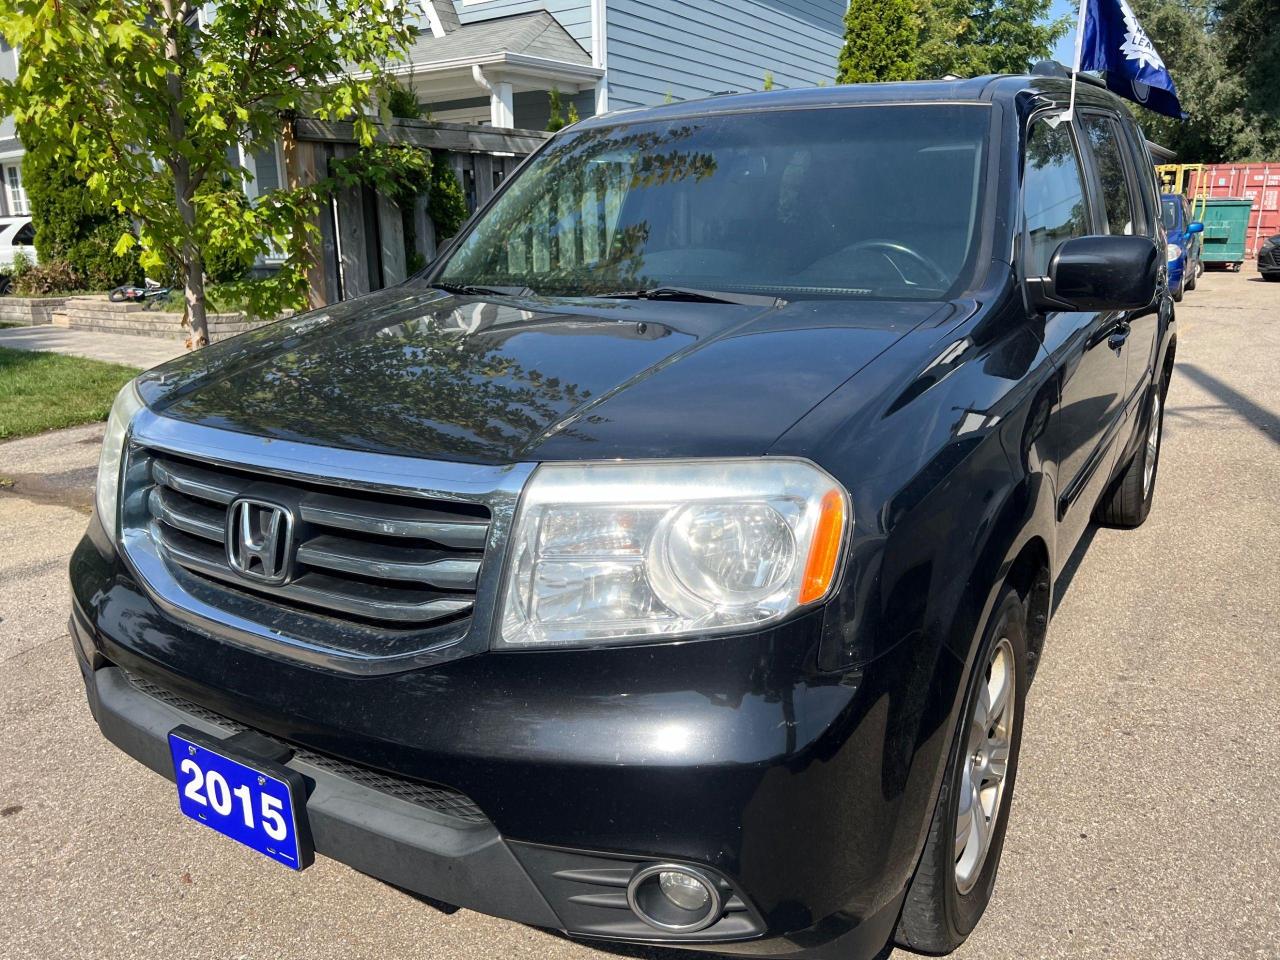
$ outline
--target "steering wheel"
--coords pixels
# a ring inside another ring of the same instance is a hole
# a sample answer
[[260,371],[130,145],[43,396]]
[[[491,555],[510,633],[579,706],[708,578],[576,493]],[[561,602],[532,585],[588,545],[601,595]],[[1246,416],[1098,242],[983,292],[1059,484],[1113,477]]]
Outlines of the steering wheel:
[[952,278],[930,258],[898,242],[882,239],[866,239],[855,243],[844,249],[847,254],[867,249],[879,252],[898,274],[904,283],[909,285],[913,282],[904,274],[901,268],[894,260],[891,254],[899,254],[913,261],[927,272],[936,281],[939,288],[945,290],[952,285]]

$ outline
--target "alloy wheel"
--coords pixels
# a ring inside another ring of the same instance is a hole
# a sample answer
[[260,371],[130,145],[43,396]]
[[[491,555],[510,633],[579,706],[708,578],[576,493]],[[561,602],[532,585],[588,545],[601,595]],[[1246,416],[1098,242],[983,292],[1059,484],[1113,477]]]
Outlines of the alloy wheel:
[[955,878],[958,891],[963,895],[971,891],[977,882],[990,849],[1005,789],[1016,709],[1015,685],[1016,679],[1013,646],[1007,638],[1001,637],[994,646],[985,668],[985,678],[971,713],[955,829]]
[[1143,478],[1143,496],[1144,500],[1149,497],[1154,479],[1159,450],[1161,401],[1159,391],[1155,390],[1153,394],[1147,434]]

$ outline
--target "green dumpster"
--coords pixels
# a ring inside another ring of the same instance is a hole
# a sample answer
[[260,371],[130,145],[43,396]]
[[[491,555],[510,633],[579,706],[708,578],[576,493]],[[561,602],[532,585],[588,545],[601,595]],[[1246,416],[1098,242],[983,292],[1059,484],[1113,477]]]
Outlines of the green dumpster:
[[1245,259],[1246,240],[1253,201],[1248,199],[1220,198],[1208,198],[1203,218],[1204,228],[1203,234],[1202,261],[1205,265],[1215,264],[1224,265],[1229,269],[1239,270]]

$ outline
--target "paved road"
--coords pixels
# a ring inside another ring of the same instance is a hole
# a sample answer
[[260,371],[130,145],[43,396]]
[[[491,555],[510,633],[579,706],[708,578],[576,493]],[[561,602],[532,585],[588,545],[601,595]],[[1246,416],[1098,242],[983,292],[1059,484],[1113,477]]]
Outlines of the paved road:
[[[1022,768],[996,901],[960,958],[1280,958],[1280,527],[1280,287],[1237,275],[1210,274],[1180,308],[1181,339],[1156,506],[1147,526],[1136,532],[1097,531],[1060,603],[1039,677],[1029,697]],[[394,958],[398,960],[584,960],[608,956],[552,935],[464,911],[445,915],[326,860],[297,876],[180,818],[172,787],[102,742],[88,715],[66,637],[65,561],[84,524],[98,426],[0,444],[0,473],[18,480],[0,502],[0,958]]]
[[0,347],[26,350],[56,352],[145,368],[151,367],[185,353],[186,349],[181,340],[170,340],[161,338],[55,327],[51,325],[28,326],[0,329]]

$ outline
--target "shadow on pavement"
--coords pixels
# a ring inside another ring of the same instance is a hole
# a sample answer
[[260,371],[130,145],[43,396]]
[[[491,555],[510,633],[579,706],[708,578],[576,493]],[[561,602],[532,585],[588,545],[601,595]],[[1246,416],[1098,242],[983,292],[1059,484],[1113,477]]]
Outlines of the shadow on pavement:
[[1178,372],[1222,401],[1274,443],[1280,444],[1280,416],[1263,407],[1217,377],[1195,364],[1178,364]]

